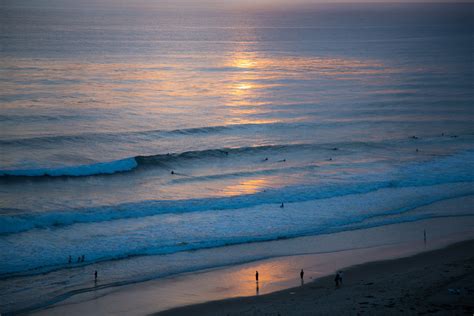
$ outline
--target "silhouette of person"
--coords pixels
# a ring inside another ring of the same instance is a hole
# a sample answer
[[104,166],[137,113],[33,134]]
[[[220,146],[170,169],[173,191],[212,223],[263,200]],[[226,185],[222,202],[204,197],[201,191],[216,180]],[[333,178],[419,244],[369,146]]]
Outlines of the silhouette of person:
[[280,206],[280,208],[284,208],[284,203],[282,202]]
[[176,173],[173,171],[171,171],[171,174],[174,175]]
[[304,271],[305,270],[301,269],[300,276],[300,277],[303,281],[304,277]]
[[259,280],[259,275],[258,271],[256,271],[255,277],[256,279],[257,284]]
[[427,240],[426,229],[424,231],[424,242],[426,245]]
[[85,255],[82,255],[81,260],[81,262],[84,262],[85,260]]
[[97,270],[95,270],[94,274],[94,278],[95,282],[97,282],[98,274]]
[[340,274],[340,272],[337,272],[334,280],[335,282],[336,288],[339,288],[342,283],[342,278]]
[[77,259],[78,264],[80,261],[81,263],[81,259],[80,255]]

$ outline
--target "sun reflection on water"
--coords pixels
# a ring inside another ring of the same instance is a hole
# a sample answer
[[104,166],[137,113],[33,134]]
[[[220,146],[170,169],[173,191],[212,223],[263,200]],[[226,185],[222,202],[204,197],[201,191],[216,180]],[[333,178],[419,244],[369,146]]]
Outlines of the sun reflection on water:
[[270,184],[267,178],[258,178],[256,179],[244,179],[240,180],[238,184],[232,184],[228,185],[221,190],[225,196],[234,196],[239,195],[252,194],[261,191]]

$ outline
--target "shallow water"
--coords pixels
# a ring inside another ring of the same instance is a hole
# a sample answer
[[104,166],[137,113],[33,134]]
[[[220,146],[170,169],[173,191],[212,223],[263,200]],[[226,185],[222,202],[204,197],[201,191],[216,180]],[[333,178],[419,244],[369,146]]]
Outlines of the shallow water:
[[[103,283],[130,282],[223,264],[220,259],[210,257],[198,264],[189,250],[323,233],[415,219],[409,211],[418,206],[473,193],[474,170],[473,49],[473,5],[319,5],[306,9],[272,10],[198,9],[99,3],[82,7],[68,3],[28,5],[7,1],[0,4],[2,19],[0,82],[0,214],[0,285],[7,301],[2,300],[0,310],[9,311],[40,304],[71,291],[87,290],[87,275],[76,273],[98,262],[107,272]],[[140,260],[156,260],[171,253],[181,258],[156,272],[152,265],[139,265]],[[417,218],[473,214],[463,211],[447,214],[416,214]],[[85,254],[85,264],[67,264],[67,259]],[[257,258],[234,256],[226,264]],[[59,271],[60,281],[50,282],[55,276],[47,271]],[[131,274],[129,260],[136,262],[136,268]]]

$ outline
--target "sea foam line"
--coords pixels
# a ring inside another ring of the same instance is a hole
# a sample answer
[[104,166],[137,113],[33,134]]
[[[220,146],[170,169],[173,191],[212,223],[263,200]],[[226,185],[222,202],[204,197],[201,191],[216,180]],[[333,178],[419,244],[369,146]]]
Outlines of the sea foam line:
[[88,176],[106,174],[113,174],[119,172],[131,171],[138,166],[137,160],[133,157],[109,162],[103,162],[92,164],[67,167],[53,168],[28,169],[6,170],[0,170],[0,176],[5,177],[43,177],[41,176],[49,177],[72,176],[70,177]]

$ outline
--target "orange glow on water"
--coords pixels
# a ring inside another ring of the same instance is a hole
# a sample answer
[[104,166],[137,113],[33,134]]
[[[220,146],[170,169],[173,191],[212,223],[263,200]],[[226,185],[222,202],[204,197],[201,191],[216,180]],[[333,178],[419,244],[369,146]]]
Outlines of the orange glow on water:
[[247,194],[252,194],[263,190],[269,184],[268,179],[262,178],[256,179],[245,179],[236,184],[232,184],[227,186],[222,190],[225,196],[233,196]]

